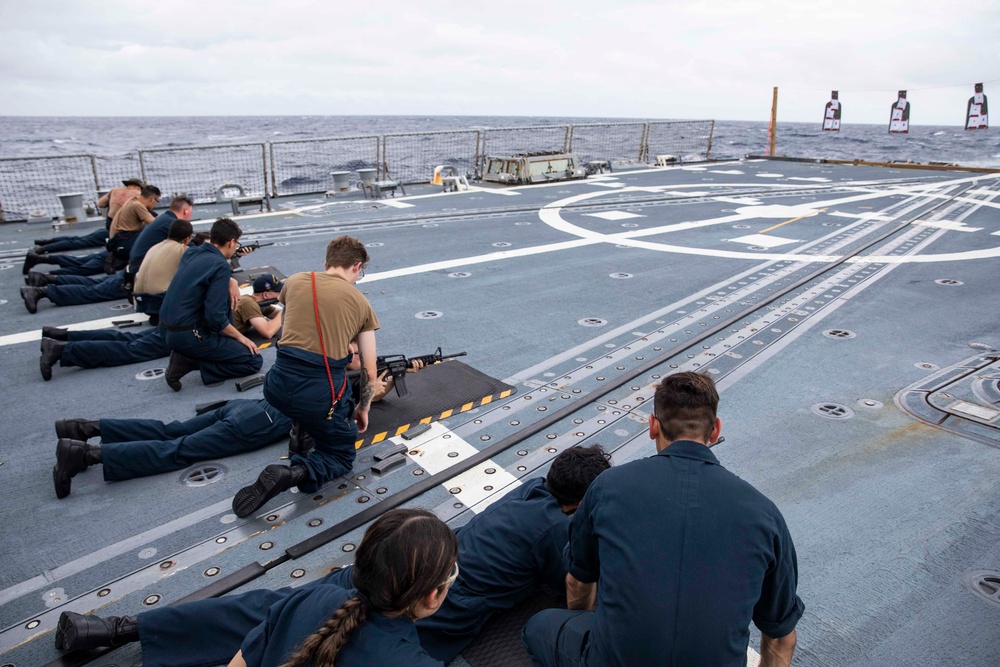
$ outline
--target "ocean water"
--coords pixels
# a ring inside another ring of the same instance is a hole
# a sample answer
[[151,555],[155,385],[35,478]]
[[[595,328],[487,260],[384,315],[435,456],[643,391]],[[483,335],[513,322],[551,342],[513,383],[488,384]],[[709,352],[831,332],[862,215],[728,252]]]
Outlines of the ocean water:
[[[634,122],[642,119],[457,116],[276,116],[268,117],[126,117],[104,118],[0,117],[0,157],[44,156],[90,153],[100,156],[115,156],[142,149],[411,132],[446,131],[486,127],[514,127],[611,122]],[[823,132],[819,123],[778,123],[776,150],[778,156],[881,161],[942,162],[970,166],[1000,168],[1000,130],[966,131],[960,126],[911,126],[909,135],[888,135],[886,125],[844,124],[839,133]],[[768,148],[767,122],[716,121],[710,157],[736,158],[751,154],[766,155]]]

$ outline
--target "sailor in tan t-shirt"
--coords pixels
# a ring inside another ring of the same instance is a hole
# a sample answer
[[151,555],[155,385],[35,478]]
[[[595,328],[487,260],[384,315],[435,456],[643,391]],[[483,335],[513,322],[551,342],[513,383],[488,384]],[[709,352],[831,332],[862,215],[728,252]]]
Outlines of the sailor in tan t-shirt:
[[284,285],[272,274],[263,274],[254,280],[252,294],[242,296],[233,312],[233,324],[241,333],[246,334],[252,329],[264,338],[269,339],[274,337],[282,327],[282,307],[278,304],[270,304],[261,308],[260,302],[278,298]]
[[177,271],[182,256],[187,249],[193,233],[193,226],[188,220],[179,219],[172,222],[169,228],[167,239],[153,246],[147,253],[139,269],[133,290],[136,310],[150,315],[150,323],[157,324],[159,317],[159,312],[165,293]]
[[[279,300],[286,305],[276,361],[267,374],[264,386],[264,398],[312,437],[314,448],[306,454],[294,454],[290,466],[270,465],[263,470],[255,483],[240,490],[233,500],[233,509],[239,518],[250,515],[279,493],[295,486],[304,492],[312,493],[328,481],[350,472],[356,455],[355,444],[358,433],[367,429],[370,404],[380,384],[376,374],[376,352],[375,331],[380,326],[371,305],[355,286],[370,258],[363,244],[352,236],[334,238],[327,247],[325,272],[297,273],[286,280]],[[352,358],[348,347],[356,338],[362,361],[359,398],[355,406],[345,369]]]
[[160,199],[160,190],[154,186],[145,185],[138,196],[127,201],[114,217],[109,230],[109,239],[106,246],[110,256],[104,269],[109,273],[125,267],[128,262],[130,252],[144,226],[155,220],[152,211]]

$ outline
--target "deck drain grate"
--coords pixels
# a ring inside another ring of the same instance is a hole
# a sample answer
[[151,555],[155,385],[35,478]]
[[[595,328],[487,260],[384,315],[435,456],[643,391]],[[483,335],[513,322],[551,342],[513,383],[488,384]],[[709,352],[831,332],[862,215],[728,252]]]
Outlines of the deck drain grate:
[[605,326],[608,322],[603,319],[590,317],[592,318],[585,318],[578,320],[578,324],[582,326],[591,327],[598,327]]
[[981,599],[991,603],[1000,605],[1000,572],[994,571],[974,571],[969,573],[965,577],[965,583],[968,588]]
[[466,278],[472,275],[470,272],[455,272],[447,274],[449,278]]
[[185,486],[192,487],[200,487],[215,483],[223,478],[227,474],[227,469],[223,466],[219,464],[213,464],[195,467],[182,473],[180,480]]
[[620,272],[616,272],[618,273],[612,273],[608,276],[615,279],[629,279],[633,277],[633,274]]
[[811,409],[813,413],[825,418],[835,420],[844,420],[849,419],[854,416],[854,411],[847,406],[835,403],[825,402],[813,405]]
[[961,281],[952,279],[939,279],[934,281],[937,284],[947,286],[959,286],[965,284]]
[[152,380],[164,376],[165,372],[165,368],[151,368],[153,369],[148,369],[136,374],[136,379],[141,380]]
[[439,318],[443,316],[443,312],[430,310],[419,312],[414,316],[418,319],[432,319]]
[[823,332],[823,335],[830,338],[841,339],[851,339],[856,337],[855,333],[848,330],[836,329],[831,329]]

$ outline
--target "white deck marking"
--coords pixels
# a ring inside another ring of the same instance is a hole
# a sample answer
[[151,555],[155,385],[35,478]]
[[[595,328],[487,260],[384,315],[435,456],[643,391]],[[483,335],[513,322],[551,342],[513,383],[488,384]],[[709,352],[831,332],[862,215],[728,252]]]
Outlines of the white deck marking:
[[[390,439],[394,443],[403,444],[409,448],[407,456],[433,476],[475,455],[478,450],[438,421],[430,424],[431,429],[413,440],[406,440],[400,437]],[[502,488],[509,490],[520,485],[520,481],[502,467],[490,460],[488,460],[448,480],[441,486],[449,491],[460,489],[453,497],[478,514],[503,495],[495,492]],[[490,502],[482,502],[492,496]]]
[[728,203],[737,204],[743,206],[759,206],[763,203],[759,199],[750,197],[714,197],[715,201],[723,203]]
[[612,181],[607,182],[595,182],[589,183],[592,185],[609,188],[619,188],[626,187],[626,184],[620,182]]
[[414,207],[415,205],[403,201],[399,201],[392,199],[387,200],[385,199],[376,200],[383,205],[399,209],[406,208]]
[[746,172],[736,169],[731,170],[709,170],[710,173],[714,173],[732,175],[742,175]]
[[885,221],[894,219],[890,216],[887,216],[876,213],[852,213],[837,211],[830,212],[827,212],[827,215],[838,217],[842,217],[855,219],[881,221]]
[[981,231],[984,228],[978,227],[971,227],[964,224],[965,223],[943,220],[937,221],[920,221],[913,223],[916,225],[942,229],[950,231],[969,232]]
[[610,211],[606,212],[602,212],[589,214],[583,214],[590,217],[594,217],[610,221],[623,220],[633,218],[646,217],[642,215],[623,211]]
[[831,182],[831,179],[824,177],[789,177],[788,180],[795,181],[800,181],[813,182],[824,183]]
[[[148,322],[148,316],[144,314],[139,314],[132,312],[119,315],[113,317],[64,325],[59,325],[63,328],[74,331],[78,331],[102,329],[113,326],[113,322],[127,321],[143,323]],[[41,339],[41,329],[0,336],[0,346],[3,346],[26,342],[37,341]]]
[[749,245],[755,245],[767,248],[776,247],[793,243],[801,243],[800,239],[793,239],[770,235],[758,234],[753,234],[727,240],[730,242],[741,243]]
[[768,173],[759,173],[755,176],[762,178],[784,178],[784,174]]

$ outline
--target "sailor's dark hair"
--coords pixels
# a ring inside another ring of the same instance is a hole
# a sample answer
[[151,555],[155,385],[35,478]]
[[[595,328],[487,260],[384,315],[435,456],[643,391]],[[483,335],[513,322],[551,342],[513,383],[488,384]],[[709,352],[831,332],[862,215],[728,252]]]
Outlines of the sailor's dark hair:
[[210,239],[211,243],[217,246],[223,246],[233,240],[239,239],[242,234],[240,227],[232,219],[225,217],[220,217],[214,222],[210,232]]
[[591,484],[599,474],[611,467],[610,456],[599,444],[588,447],[575,446],[561,452],[554,460],[546,479],[547,488],[561,505],[568,506],[580,502]]
[[654,399],[654,412],[667,443],[686,438],[708,439],[714,429],[719,398],[714,382],[709,376],[694,372],[682,372],[665,377],[657,387]]
[[325,264],[328,268],[348,268],[359,262],[366,264],[371,260],[364,245],[358,239],[348,236],[341,236],[333,239],[328,245],[326,253]]
[[281,667],[297,667],[301,665],[320,667],[332,666],[338,653],[356,628],[364,622],[370,609],[391,617],[411,612],[420,601],[433,591],[444,587],[457,560],[458,544],[454,532],[430,511],[415,508],[389,510],[371,525],[358,548],[351,579],[359,594],[346,600],[318,631],[307,637]]
[[183,241],[193,235],[193,227],[190,221],[181,219],[177,219],[172,222],[168,231],[168,238],[178,242]]
[[147,197],[154,196],[159,197],[161,196],[161,192],[157,186],[151,185],[144,185],[140,193],[140,197]]
[[192,199],[186,195],[176,195],[171,200],[169,209],[174,212],[179,212],[184,205],[194,206]]

